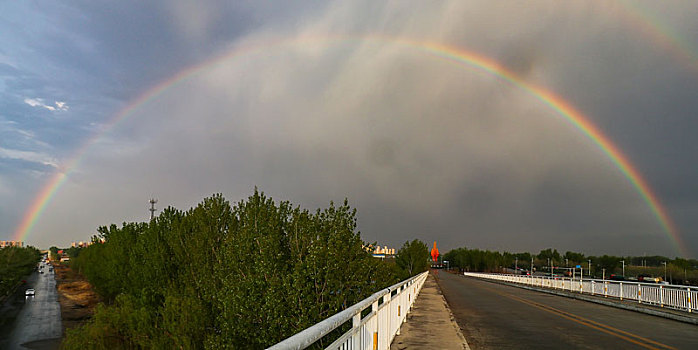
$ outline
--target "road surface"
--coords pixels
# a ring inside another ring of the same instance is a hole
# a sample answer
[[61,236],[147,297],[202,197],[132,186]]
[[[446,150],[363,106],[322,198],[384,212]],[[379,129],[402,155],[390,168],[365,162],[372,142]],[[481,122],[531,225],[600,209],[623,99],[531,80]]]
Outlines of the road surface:
[[[35,271],[27,280],[27,284],[21,287],[2,307],[3,317],[14,318],[14,322],[10,322],[0,330],[0,349],[57,349],[62,335],[60,306],[58,300],[55,277],[53,273],[48,271],[48,266],[45,266],[43,275]],[[24,291],[29,288],[35,288],[35,297],[24,297]]]
[[652,349],[698,349],[698,327],[694,325],[578,300],[498,284],[439,271],[438,276],[442,291],[471,349]]

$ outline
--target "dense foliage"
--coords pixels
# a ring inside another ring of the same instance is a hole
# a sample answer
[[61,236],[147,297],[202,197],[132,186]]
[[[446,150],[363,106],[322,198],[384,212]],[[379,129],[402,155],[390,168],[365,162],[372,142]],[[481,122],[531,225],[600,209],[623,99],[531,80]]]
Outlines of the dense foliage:
[[71,264],[86,276],[107,303],[100,306],[89,323],[68,333],[63,345],[69,349],[98,348],[220,349],[229,348],[261,348],[275,343],[398,281],[385,264],[368,254],[357,230],[355,212],[346,202],[313,213],[285,202],[278,203],[256,191],[251,197],[232,206],[220,195],[214,195],[186,213],[169,207],[149,223],[126,223],[121,226],[101,227],[95,240],[104,239],[104,243],[85,247]]
[[698,261],[694,259],[688,259],[678,258],[672,259],[660,256],[632,257],[622,257],[605,255],[601,256],[587,256],[585,254],[568,251],[561,255],[557,250],[549,248],[542,250],[537,254],[525,253],[513,253],[474,249],[463,247],[452,250],[445,254],[444,259],[450,261],[450,266],[465,271],[496,272],[509,272],[516,267],[531,270],[531,261],[535,270],[549,272],[551,264],[558,271],[565,267],[573,267],[580,264],[585,270],[585,276],[588,272],[589,261],[593,276],[600,278],[605,274],[607,278],[612,274],[622,274],[624,265],[626,276],[650,275],[660,277],[666,276],[667,281],[683,284],[698,284]]
[[407,278],[427,270],[430,265],[429,261],[430,255],[427,245],[421,241],[416,239],[411,242],[406,242],[398,251],[396,255],[396,265],[405,273],[402,277]]
[[40,253],[35,247],[6,247],[0,249],[0,299],[7,295],[25,276],[29,275],[36,266],[40,259]]

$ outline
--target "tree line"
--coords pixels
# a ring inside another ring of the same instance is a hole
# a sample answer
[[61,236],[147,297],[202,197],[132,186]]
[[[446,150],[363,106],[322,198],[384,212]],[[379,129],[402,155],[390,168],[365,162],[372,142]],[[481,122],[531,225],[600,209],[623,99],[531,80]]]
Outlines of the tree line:
[[169,207],[150,222],[100,227],[93,241],[100,242],[81,249],[71,261],[72,267],[88,279],[105,302],[98,307],[92,319],[84,325],[68,331],[62,346],[67,349],[159,348],[210,349],[267,347],[324,319],[409,275],[427,269],[424,263],[409,273],[401,269],[402,264],[388,263],[372,257],[356,228],[356,212],[347,202],[311,212],[285,201],[277,202],[255,189],[253,196],[232,205],[219,194],[205,199],[195,207],[185,212]]
[[18,283],[35,269],[41,257],[39,250],[33,247],[18,247],[13,246],[9,247],[0,248],[0,300],[4,299],[7,294],[11,292]]
[[522,268],[531,271],[531,261],[535,269],[549,271],[549,266],[557,267],[573,267],[579,265],[587,270],[591,260],[591,270],[592,276],[601,278],[605,270],[607,278],[611,274],[622,274],[624,264],[626,275],[652,274],[660,277],[664,275],[666,270],[667,280],[683,284],[698,284],[698,260],[679,258],[672,259],[661,256],[629,256],[625,257],[608,255],[598,256],[587,256],[582,253],[568,251],[562,254],[555,249],[550,248],[542,250],[537,254],[527,252],[521,253],[514,253],[475,249],[461,247],[450,251],[444,255],[444,260],[449,261],[449,265],[462,271],[501,272],[505,269]]

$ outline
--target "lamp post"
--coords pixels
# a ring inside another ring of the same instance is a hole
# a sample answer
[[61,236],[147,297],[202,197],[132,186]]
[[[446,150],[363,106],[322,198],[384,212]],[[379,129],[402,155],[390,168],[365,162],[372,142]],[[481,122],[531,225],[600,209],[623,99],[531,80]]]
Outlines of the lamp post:
[[589,266],[588,274],[591,279],[591,261],[590,259],[588,260]]
[[624,267],[625,262],[626,261],[622,260],[622,274],[624,278],[625,276],[625,265]]

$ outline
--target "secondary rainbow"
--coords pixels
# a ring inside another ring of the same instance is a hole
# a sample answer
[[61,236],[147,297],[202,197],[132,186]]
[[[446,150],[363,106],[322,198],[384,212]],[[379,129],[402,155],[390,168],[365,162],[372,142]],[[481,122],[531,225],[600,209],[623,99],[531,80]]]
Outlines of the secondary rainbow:
[[86,141],[73,158],[46,183],[27,210],[14,235],[16,240],[25,240],[35,224],[52,198],[71,173],[79,166],[80,162],[91,146],[102,136],[130,117],[141,106],[156,98],[164,92],[202,71],[215,65],[241,56],[265,53],[272,49],[281,49],[306,44],[330,46],[340,44],[393,44],[427,53],[453,62],[461,66],[466,65],[496,76],[520,88],[551,108],[585,135],[600,148],[630,182],[650,209],[663,230],[668,236],[675,249],[684,256],[688,255],[679,233],[655,194],[630,161],[591,121],[561,97],[544,88],[528,83],[495,61],[477,53],[454,47],[436,43],[372,35],[362,37],[340,36],[310,37],[276,40],[250,46],[236,48],[229,52],[184,70],[147,91],[124,108],[112,118],[102,130]]
[[695,74],[698,74],[698,56],[696,48],[689,41],[684,39],[675,31],[665,24],[656,16],[636,1],[622,0],[618,2],[624,7],[623,17],[629,22],[630,26],[637,29],[665,52],[669,53],[674,59],[689,69]]

